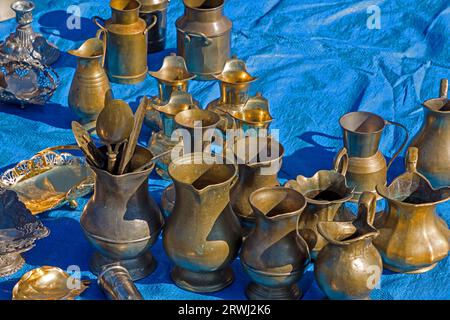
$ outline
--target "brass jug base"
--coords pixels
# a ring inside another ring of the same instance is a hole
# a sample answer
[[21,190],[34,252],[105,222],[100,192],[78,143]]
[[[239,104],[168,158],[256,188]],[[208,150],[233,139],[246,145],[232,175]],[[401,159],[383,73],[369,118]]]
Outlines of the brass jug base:
[[4,255],[0,255],[0,277],[3,277],[11,275],[15,273],[21,269],[25,263],[25,261],[20,254],[16,253],[11,253]]
[[121,76],[108,74],[108,79],[109,77],[110,82],[114,83],[123,84],[134,84],[139,83],[145,80],[147,75],[148,68],[146,68],[144,72],[138,75],[130,76]]
[[157,265],[157,261],[153,257],[150,251],[147,251],[146,253],[136,258],[127,260],[114,260],[104,256],[97,252],[93,253],[90,263],[90,268],[93,273],[98,276],[103,266],[108,265],[114,263],[118,263],[127,269],[133,281],[139,280],[144,278],[151,274],[156,269]]
[[170,215],[173,210],[175,203],[175,192],[174,185],[172,184],[167,187],[164,190],[162,194],[161,201],[161,205],[163,214],[166,218],[170,216]]
[[435,267],[436,267],[437,263],[432,264],[432,265],[418,269],[409,271],[406,271],[384,264],[383,267],[389,270],[397,273],[412,274],[419,274],[427,272],[431,270]]
[[233,271],[230,267],[212,272],[195,272],[176,266],[171,272],[171,277],[177,286],[185,290],[195,292],[214,292],[219,291],[230,285],[234,279]]
[[302,295],[302,291],[298,288],[297,284],[293,284],[292,286],[288,287],[273,288],[265,286],[253,282],[248,285],[246,291],[246,295],[249,300],[296,300],[300,299]]

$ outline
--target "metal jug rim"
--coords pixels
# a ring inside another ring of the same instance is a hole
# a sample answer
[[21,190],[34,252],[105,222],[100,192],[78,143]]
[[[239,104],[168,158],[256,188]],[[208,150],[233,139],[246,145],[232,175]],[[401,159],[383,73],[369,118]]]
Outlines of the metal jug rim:
[[195,0],[194,3],[198,5],[189,5],[187,2],[190,0],[183,0],[183,2],[184,6],[190,9],[201,11],[211,11],[216,10],[223,7],[225,3],[225,0],[215,0],[219,2],[219,4],[217,5],[212,7],[202,8],[201,6],[206,2],[212,0]]
[[[386,125],[386,121],[380,116],[376,114],[370,112],[364,111],[353,111],[355,112],[350,112],[343,115],[339,120],[340,126],[346,131],[359,135],[368,135],[375,134],[379,133],[383,131]],[[344,121],[348,118],[352,116],[357,115],[355,114],[366,115],[372,117],[378,122],[379,122],[378,126],[379,128],[373,131],[368,132],[360,131],[356,131],[358,130],[348,128],[348,124],[345,124]]]

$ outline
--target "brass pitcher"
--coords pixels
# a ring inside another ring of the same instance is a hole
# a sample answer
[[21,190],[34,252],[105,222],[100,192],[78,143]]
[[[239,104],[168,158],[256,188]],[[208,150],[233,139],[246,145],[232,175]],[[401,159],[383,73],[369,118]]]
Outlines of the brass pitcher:
[[90,266],[92,272],[98,275],[103,266],[113,263],[118,263],[128,270],[133,280],[141,279],[153,272],[156,267],[156,262],[149,250],[150,246],[157,240],[163,226],[163,217],[156,203],[151,197],[148,190],[148,176],[154,167],[138,172],[131,172],[150,161],[154,157],[147,149],[137,146],[130,164],[130,173],[119,175],[113,175],[106,171],[95,167],[91,167],[95,174],[94,194],[85,206],[80,220],[81,226],[87,239],[96,250],[91,259]]
[[[375,185],[385,185],[387,180],[387,171],[397,156],[403,149],[409,137],[407,129],[401,124],[384,119],[377,115],[369,112],[359,111],[345,114],[340,120],[340,124],[343,130],[343,134],[344,146],[347,150],[349,161],[346,177],[349,187],[355,188],[353,201],[357,201],[362,192],[366,191],[375,192]],[[384,129],[387,124],[393,125],[401,128],[404,132],[405,136],[404,140],[387,165],[384,156],[379,150],[379,144]]]
[[270,137],[247,137],[238,140],[234,143],[233,148],[234,157],[238,163],[239,173],[238,181],[231,192],[231,205],[235,213],[239,218],[244,227],[253,227],[256,218],[249,200],[249,196],[255,191],[263,187],[268,187],[279,186],[277,175],[281,168],[284,149],[281,144]]
[[416,147],[409,147],[406,159],[406,168],[407,172],[398,177],[387,187],[382,185],[377,187],[377,192],[387,200],[387,205],[385,211],[376,221],[375,225],[380,232],[380,236],[373,242],[382,255],[385,267],[396,272],[409,273],[422,273],[433,269],[439,261],[447,257],[450,247],[450,232],[446,224],[436,213],[436,205],[450,200],[450,187],[445,187],[438,189],[433,189],[429,181],[421,174],[416,171],[420,152]]
[[176,20],[177,36],[177,43],[178,55],[185,58],[189,71],[196,74],[198,80],[213,80],[213,75],[221,72],[226,61],[230,56],[232,22],[228,18],[223,15],[223,7],[226,0],[183,0],[185,8],[184,15]]
[[319,252],[327,243],[326,239],[317,231],[317,226],[318,222],[347,221],[351,220],[353,216],[344,205],[353,197],[353,189],[348,187],[346,181],[345,176],[348,166],[348,156],[345,148],[342,148],[334,162],[334,170],[321,170],[317,172],[311,177],[297,176],[296,180],[289,180],[285,185],[285,187],[291,188],[303,194],[308,202],[305,210],[301,216],[299,222],[299,232],[308,243],[311,249],[310,253],[312,259],[316,259]]
[[417,165],[417,170],[426,177],[435,188],[446,186],[450,186],[450,101],[447,96],[448,94],[448,79],[442,79],[440,87],[440,98],[431,99],[424,102],[425,117],[421,129],[413,139],[410,146],[419,148],[419,159]]
[[103,42],[97,38],[91,38],[86,41],[76,50],[69,50],[68,53],[78,58],[78,64],[69,92],[68,103],[73,112],[81,119],[81,123],[85,125],[91,122],[95,122],[98,115],[105,105],[105,98],[106,94],[110,89],[110,84],[106,73],[103,67],[102,63],[104,51]]
[[169,218],[163,236],[164,249],[175,265],[171,273],[172,278],[176,285],[186,290],[197,292],[210,292],[219,291],[233,282],[233,274],[230,264],[236,256],[241,244],[241,232],[239,222],[230,205],[230,189],[237,176],[237,166],[233,164],[224,164],[224,160],[219,163],[212,161],[205,161],[206,154],[194,153],[175,159],[169,166],[168,172],[174,182],[176,194],[176,200],[174,209]]
[[372,225],[375,217],[376,207],[376,198],[375,194],[368,192],[363,192],[359,200],[357,218],[351,222],[318,222],[318,231],[329,242],[319,253],[316,261],[314,270],[316,280],[319,286],[328,298],[333,299],[345,300],[350,299],[368,299],[371,292],[375,287],[380,279],[383,267],[381,256],[373,244],[373,239],[377,237],[379,233]]
[[306,200],[302,195],[294,190],[282,187],[265,187],[251,193],[250,200],[256,219],[256,226],[250,234],[244,241],[240,255],[242,266],[252,281],[246,291],[247,297],[252,300],[276,300],[297,299],[301,296],[301,292],[297,285],[309,261],[309,252],[307,244],[297,230],[298,220],[306,205]]
[[149,26],[153,21],[154,17],[156,17],[157,24],[156,24],[155,28],[151,28],[148,34],[148,52],[152,53],[164,50],[166,42],[167,18],[167,10],[170,0],[140,0],[142,6],[140,9],[140,16]]
[[[144,80],[148,71],[147,62],[147,32],[156,25],[156,17],[153,18],[153,22],[147,25],[145,21],[139,17],[139,11],[141,4],[135,0],[111,0],[110,5],[112,12],[112,18],[106,21],[98,16],[92,18],[100,29],[99,32],[103,34],[106,48],[105,61],[105,68],[112,83],[132,84],[140,82]],[[104,21],[104,26],[101,25],[100,21]]]

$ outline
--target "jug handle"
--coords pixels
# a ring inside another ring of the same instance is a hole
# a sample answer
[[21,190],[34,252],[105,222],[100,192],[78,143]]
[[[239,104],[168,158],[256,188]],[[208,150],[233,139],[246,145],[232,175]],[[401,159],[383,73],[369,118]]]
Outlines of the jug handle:
[[[313,244],[309,244],[301,234],[301,231],[299,226],[300,222],[300,219],[302,214],[301,214],[297,216],[296,229],[296,239],[297,243],[299,243],[306,249],[307,257],[304,266],[305,267],[310,263],[311,259],[311,251],[314,246]],[[317,224],[318,220],[318,216],[315,214],[313,215],[314,223]]]
[[106,20],[98,16],[94,16],[92,19],[95,24],[99,27],[99,29],[96,33],[96,36],[97,38],[102,40],[103,42],[103,50],[102,63],[102,67],[104,67],[106,55],[106,48],[107,44],[106,40],[107,34],[108,33],[106,28],[102,25],[101,25],[99,21],[100,19],[103,23]]
[[153,21],[146,27],[143,33],[144,33],[144,35],[148,33],[149,30],[153,28],[156,24],[158,19],[157,16],[153,15],[152,17]]
[[405,165],[407,172],[413,173],[411,172],[417,172],[418,152],[418,148],[416,147],[409,147],[405,158]]
[[347,150],[346,148],[342,148],[338,153],[334,161],[334,170],[339,173],[345,176],[347,172],[349,160],[348,162],[348,155]]
[[448,79],[441,79],[440,86],[440,98],[447,98],[448,96]]
[[368,224],[371,226],[373,225],[376,213],[376,196],[373,192],[364,191],[361,196],[358,203],[358,210],[357,217],[354,222],[359,222],[365,224],[363,225]]
[[206,47],[212,43],[212,39],[206,36],[204,33],[198,32],[185,31],[180,29],[178,29],[180,32],[184,34],[185,39],[188,43],[191,41],[191,37],[198,37],[203,39]]
[[399,148],[395,153],[389,162],[387,166],[387,169],[388,171],[393,162],[404,148],[407,142],[408,142],[409,136],[408,131],[406,127],[399,123],[387,120],[385,120],[386,124],[388,124],[396,126],[402,129],[405,133],[405,137],[402,143]]

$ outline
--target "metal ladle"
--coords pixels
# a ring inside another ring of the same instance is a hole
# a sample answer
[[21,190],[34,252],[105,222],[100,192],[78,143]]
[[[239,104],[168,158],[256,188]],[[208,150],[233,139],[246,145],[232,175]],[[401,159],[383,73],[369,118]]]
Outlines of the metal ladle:
[[115,164],[117,159],[117,155],[120,147],[129,137],[133,128],[134,122],[134,118],[132,110],[126,102],[118,99],[108,100],[107,99],[105,107],[98,116],[96,126],[97,135],[99,136],[103,143],[105,143],[107,147],[108,162],[107,167],[108,172],[113,173]]

